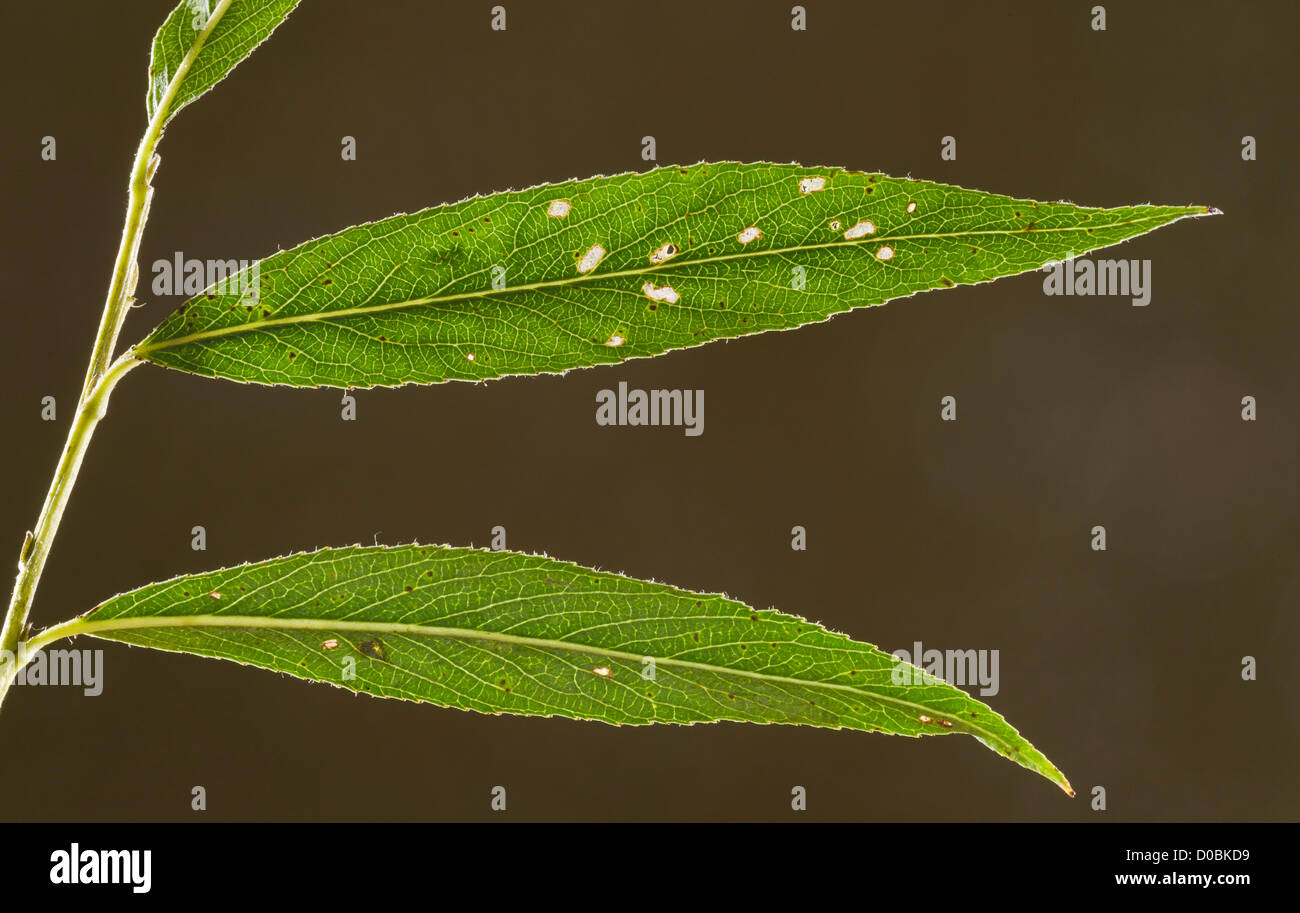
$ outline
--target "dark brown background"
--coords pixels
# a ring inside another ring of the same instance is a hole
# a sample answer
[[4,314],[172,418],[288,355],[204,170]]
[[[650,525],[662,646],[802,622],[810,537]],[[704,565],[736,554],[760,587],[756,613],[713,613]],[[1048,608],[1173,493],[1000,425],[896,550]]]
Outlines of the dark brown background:
[[[107,688],[93,701],[72,688],[15,689],[0,721],[0,817],[10,819],[191,819],[190,787],[207,787],[210,819],[487,819],[490,787],[507,785],[511,819],[788,819],[791,785],[809,788],[808,819],[1292,819],[1297,818],[1295,309],[1295,4],[1108,2],[1109,31],[1092,32],[1088,2],[808,3],[809,31],[789,30],[789,2],[510,3],[508,32],[489,31],[489,3],[306,1],[270,41],[169,128],[141,264],[172,256],[255,258],[350,224],[482,192],[642,167],[640,137],[656,135],[660,163],[729,158],[835,164],[1091,205],[1205,202],[1227,215],[1170,226],[1121,249],[1154,262],[1154,301],[1145,309],[1116,298],[1044,298],[1039,275],[929,295],[810,327],[567,376],[359,393],[359,421],[340,422],[338,391],[267,390],[142,368],[122,384],[94,444],[38,597],[35,622],[47,625],[148,580],[329,544],[419,541],[486,544],[493,524],[507,526],[511,546],[801,613],[885,647],[999,648],[1003,691],[991,701],[1073,779],[1079,800],[963,738],[925,740],[746,725],[629,729],[559,720],[491,717],[364,698],[224,663],[104,644]],[[148,44],[171,1],[6,6],[4,187],[3,485],[0,534],[14,553],[36,512],[70,417],[120,229],[126,172],[142,127]],[[706,433],[596,427],[594,393],[623,379],[634,386],[705,389]],[[139,339],[177,300],[158,300],[132,315],[123,341]],[[939,422],[939,398],[958,396],[959,422]],[[39,399],[58,396],[60,422],[39,421]],[[1109,552],[1088,548],[1093,524],[1108,526]],[[1259,682],[1240,681],[1242,655],[1259,658]],[[1259,162],[1240,160],[1242,134],[1258,137]],[[1259,422],[1241,422],[1239,399],[1258,397]],[[791,525],[808,527],[808,552],[789,549]],[[959,160],[940,161],[939,138],[957,136]],[[1088,791],[1106,786],[1110,811],[1091,812]],[[189,550],[193,524],[209,530],[208,552]],[[38,158],[44,134],[58,138],[57,163]],[[358,138],[358,162],[339,160],[344,134]]]

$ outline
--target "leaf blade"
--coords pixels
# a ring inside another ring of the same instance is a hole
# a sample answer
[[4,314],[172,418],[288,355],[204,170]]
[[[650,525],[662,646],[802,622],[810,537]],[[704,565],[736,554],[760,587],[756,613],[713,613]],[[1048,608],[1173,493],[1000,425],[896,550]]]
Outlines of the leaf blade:
[[160,115],[162,127],[182,109],[215,86],[262,43],[298,4],[299,0],[219,0],[214,4],[209,0],[182,0],[160,26],[153,40],[149,72],[150,82],[146,97],[146,112],[151,122]]
[[795,327],[928,289],[988,281],[1125,240],[1178,219],[1207,213],[1204,206],[1144,206],[1098,209],[1014,199],[940,184],[832,169],[768,164],[703,164],[508,191],[361,225],[271,255],[222,289],[195,296],[136,347],[137,356],[165,367],[246,382],[300,386],[369,387],[551,373],[645,357],[714,340]]
[[[737,721],[847,728],[913,736],[966,733],[1072,794],[1064,776],[996,712],[937,678],[896,683],[894,657],[798,617],[747,606],[724,596],[698,593],[514,552],[419,546],[355,547],[322,550],[151,584],[109,600],[66,626],[58,636],[84,634],[135,645],[233,660],[361,692],[489,713],[559,716],[627,725]],[[355,678],[345,677],[346,660],[352,660]]]

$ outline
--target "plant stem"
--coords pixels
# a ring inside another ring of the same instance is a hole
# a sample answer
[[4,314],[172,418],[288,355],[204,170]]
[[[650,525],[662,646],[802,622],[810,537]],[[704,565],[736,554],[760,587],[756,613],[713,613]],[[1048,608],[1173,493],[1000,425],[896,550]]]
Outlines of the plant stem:
[[161,125],[156,130],[151,126],[138,150],[131,176],[126,219],[108,294],[81,394],[81,402],[85,402],[96,384],[108,369],[126,315],[132,302],[138,273],[138,251],[152,196],[151,179],[160,160],[154,151],[161,134]]
[[137,256],[152,194],[151,180],[159,160],[154,151],[161,134],[164,112],[161,108],[152,120],[137,152],[131,176],[126,218],[107,297],[74,419],[36,526],[25,538],[18,565],[18,574],[0,637],[0,648],[8,657],[16,650],[44,564],[93,431],[105,411],[112,388],[124,373],[139,362],[125,358],[110,366],[110,361],[131,302],[138,273]]
[[[140,362],[129,354],[110,364],[125,317],[129,310],[138,274],[137,256],[152,194],[150,182],[160,160],[154,151],[160,138],[166,110],[159,107],[138,148],[130,180],[127,214],[107,297],[75,415],[35,528],[26,535],[19,557],[18,573],[0,636],[0,661],[10,660],[9,665],[16,666],[14,658],[46,560],[94,430],[105,413],[109,397],[117,381]],[[0,680],[0,703],[2,703],[11,677],[6,673]]]
[[153,191],[151,182],[160,161],[156,150],[178,91],[206,41],[233,1],[220,0],[170,80],[156,107],[140,143],[131,172],[126,217],[107,296],[74,420],[36,525],[25,537],[18,561],[18,574],[0,636],[0,704],[20,665],[16,657],[39,580],[93,432],[106,411],[108,400],[118,380],[141,362],[129,351],[116,361],[112,359],[125,318],[131,306],[138,275],[138,253]]
[[140,362],[128,352],[103,373],[79,405],[35,529],[27,535],[19,560],[19,570],[0,641],[6,668],[0,671],[0,703],[2,703],[12,677],[19,664],[15,659],[32,600],[58,527],[95,428],[105,413],[108,401],[115,384]]

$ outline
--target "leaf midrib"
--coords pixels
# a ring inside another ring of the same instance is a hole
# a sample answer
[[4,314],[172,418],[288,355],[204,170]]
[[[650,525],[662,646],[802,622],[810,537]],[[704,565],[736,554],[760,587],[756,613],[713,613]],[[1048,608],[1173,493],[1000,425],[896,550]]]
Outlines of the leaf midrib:
[[177,67],[177,71],[169,81],[167,90],[154,109],[151,121],[161,124],[166,122],[173,113],[171,108],[182,84],[188,76],[193,64],[210,36],[229,8],[233,0],[221,0],[216,7]]
[[[144,342],[134,347],[135,356],[145,358],[150,353],[226,336],[265,331],[270,328],[362,316],[413,307],[500,296],[527,291],[574,286],[593,281],[644,275],[691,266],[828,249],[855,247],[914,240],[945,239],[991,235],[1026,235],[1087,231],[1090,226],[1064,226],[1055,228],[969,230],[946,233],[871,236],[867,238],[737,252],[695,259],[673,258],[663,263],[605,273],[595,272],[535,283],[433,296],[269,319],[206,330],[153,343]],[[1104,228],[1118,228],[1167,219],[1167,215],[1159,214],[1111,223]],[[1187,216],[1199,214],[1199,207],[1188,207]]]
[[[436,637],[460,640],[483,640],[515,646],[522,646],[622,659],[639,663],[647,655],[574,642],[471,629],[392,622],[376,622],[330,619],[266,617],[257,616],[187,615],[104,619],[99,621],[81,618],[41,633],[39,645],[33,642],[33,649],[55,640],[78,635],[98,636],[116,631],[198,627],[205,628],[342,631]],[[946,711],[854,686],[783,676],[655,655],[656,665],[684,668],[763,681],[846,692],[919,714],[927,712],[950,718]],[[1011,748],[1002,737],[968,721],[953,719],[954,726]]]

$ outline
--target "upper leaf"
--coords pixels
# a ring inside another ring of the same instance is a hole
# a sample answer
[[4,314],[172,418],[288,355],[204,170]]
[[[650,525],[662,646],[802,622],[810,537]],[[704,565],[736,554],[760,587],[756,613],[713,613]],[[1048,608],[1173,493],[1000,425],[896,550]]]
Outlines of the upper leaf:
[[1099,209],[1015,199],[941,184],[796,165],[704,163],[504,192],[361,225],[283,251],[186,303],[135,349],[139,358],[193,373],[271,385],[361,387],[556,372],[661,353],[714,340],[820,321],[840,312],[935,288],[993,280],[1127,239],[1186,216],[1205,214],[1204,206],[1148,206]]
[[162,110],[162,127],[185,106],[209,90],[265,40],[296,6],[299,0],[182,0],[163,23],[154,38],[149,72],[150,80],[146,101],[150,121]]
[[224,658],[383,697],[394,697],[490,713],[554,715],[619,724],[690,723],[728,720],[856,729],[914,736],[965,733],[1071,792],[1062,774],[999,715],[954,687],[875,648],[791,615],[757,610],[723,596],[701,594],[540,557],[509,552],[440,547],[407,546],[326,549],[158,583],[112,598],[88,614],[40,635],[41,642],[82,634],[167,650]]

